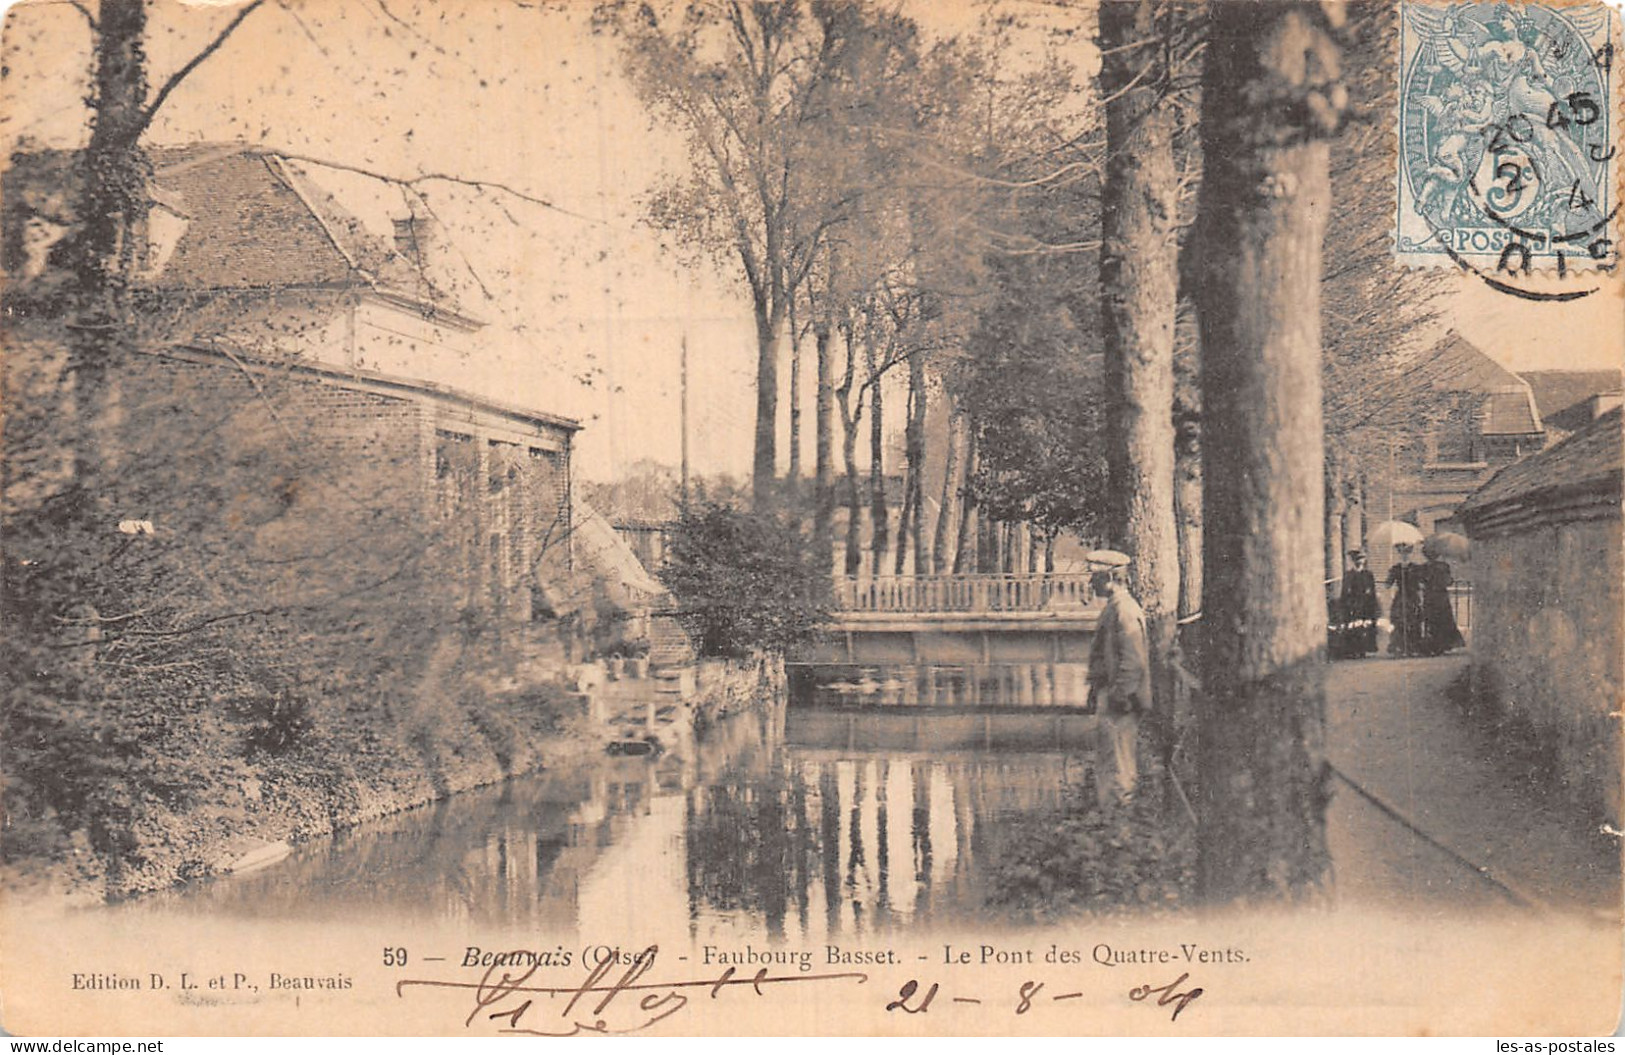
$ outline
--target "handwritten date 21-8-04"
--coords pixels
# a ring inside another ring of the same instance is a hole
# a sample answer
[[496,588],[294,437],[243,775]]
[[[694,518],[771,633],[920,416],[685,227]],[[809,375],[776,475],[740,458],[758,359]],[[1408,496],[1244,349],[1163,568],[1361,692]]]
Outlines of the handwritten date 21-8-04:
[[[404,979],[396,983],[397,997],[415,989],[467,991],[474,1000],[463,1021],[465,1029],[492,1028],[498,1033],[553,1037],[586,1034],[628,1034],[642,1032],[684,1010],[695,997],[715,998],[744,989],[752,998],[771,998],[794,988],[866,985],[871,979],[863,972],[773,974],[766,966],[746,975],[731,966],[718,975],[655,982],[647,979],[657,960],[658,946],[650,946],[627,962],[607,959],[593,967],[579,983],[559,985],[533,980],[540,966],[514,967],[493,964],[478,980]],[[1046,980],[1025,980],[1018,985],[968,989],[962,993],[946,994],[939,983],[908,979],[883,1003],[886,1013],[917,1015],[971,1007],[1023,1016],[1044,1006],[1080,999],[1086,994]],[[1171,1010],[1170,1022],[1205,992],[1184,974],[1161,984],[1146,980],[1123,993],[1128,1001]]]

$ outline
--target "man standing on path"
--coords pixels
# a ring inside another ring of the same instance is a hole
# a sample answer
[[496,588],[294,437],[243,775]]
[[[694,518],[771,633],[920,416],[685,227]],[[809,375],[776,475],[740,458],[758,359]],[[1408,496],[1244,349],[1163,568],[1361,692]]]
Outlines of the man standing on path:
[[1369,569],[1364,551],[1352,548],[1348,553],[1349,565],[1343,580],[1341,599],[1344,636],[1340,658],[1362,658],[1376,651],[1377,623],[1380,610],[1374,575]]
[[[1130,559],[1117,551],[1099,550],[1086,554],[1092,568],[1091,587],[1094,593],[1107,599],[1092,641],[1088,672],[1089,692],[1088,707],[1100,716],[1098,756],[1101,775],[1096,784],[1103,807],[1113,795],[1121,802],[1131,795],[1137,779],[1138,716],[1151,706],[1151,681],[1145,615],[1122,580]],[[1108,780],[1107,768],[1116,779]]]

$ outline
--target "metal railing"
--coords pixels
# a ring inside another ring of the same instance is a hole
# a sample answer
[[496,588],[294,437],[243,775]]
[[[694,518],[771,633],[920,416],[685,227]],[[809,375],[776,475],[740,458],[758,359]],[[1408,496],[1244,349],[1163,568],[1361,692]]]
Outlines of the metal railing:
[[944,613],[1027,612],[1084,607],[1092,601],[1088,573],[1032,573],[1003,575],[999,574],[904,576],[886,576],[836,580],[835,607],[844,611],[886,613]]
[[1454,617],[1458,627],[1464,633],[1468,632],[1472,627],[1473,590],[1471,581],[1456,581],[1451,584],[1448,590],[1451,599]]

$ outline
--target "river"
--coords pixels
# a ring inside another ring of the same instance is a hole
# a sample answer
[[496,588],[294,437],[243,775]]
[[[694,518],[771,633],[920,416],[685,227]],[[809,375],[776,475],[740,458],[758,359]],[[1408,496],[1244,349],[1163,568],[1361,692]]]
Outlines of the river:
[[690,749],[649,758],[612,758],[510,781],[298,847],[289,857],[257,872],[205,882],[136,902],[131,909],[287,921],[478,923],[552,932],[611,918],[631,932],[684,919],[694,939],[757,933],[807,941],[918,926],[990,922],[1004,913],[989,900],[1011,901],[1009,873],[1081,796],[1093,753],[1094,717],[1075,713],[1085,691],[1081,665],[1043,664],[980,668],[793,668],[789,695],[720,722]]

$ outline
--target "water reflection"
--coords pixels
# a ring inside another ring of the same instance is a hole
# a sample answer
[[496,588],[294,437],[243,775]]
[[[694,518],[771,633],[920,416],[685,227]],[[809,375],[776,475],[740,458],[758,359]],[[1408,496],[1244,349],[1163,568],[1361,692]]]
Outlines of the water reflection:
[[843,664],[793,665],[789,670],[791,693],[798,705],[825,708],[885,708],[896,707],[1020,709],[1029,708],[1081,708],[1087,700],[1087,663],[1010,663],[963,665],[873,666]]
[[687,862],[693,919],[735,922],[735,910],[744,909],[774,936],[818,938],[981,915],[984,873],[979,863],[999,856],[1009,820],[1059,808],[1066,770],[1079,764],[1060,754],[842,757],[839,752],[790,749],[762,759],[765,765],[732,769],[717,782],[691,791]]
[[[735,932],[811,941],[908,926],[987,919],[990,893],[1005,901],[1012,861],[1026,869],[1046,833],[1086,807],[1077,793],[1093,763],[1093,716],[1023,707],[963,706],[948,714],[916,702],[906,714],[845,713],[825,705],[832,689],[803,681],[796,703],[780,700],[716,725],[688,757],[591,760],[577,771],[555,772],[466,795],[298,849],[289,859],[260,873],[224,879],[128,906],[127,911],[223,914],[282,920],[416,920],[526,927],[555,934],[609,921],[629,934],[685,920],[698,941]],[[895,681],[964,688],[967,682],[948,672],[892,671]]]

